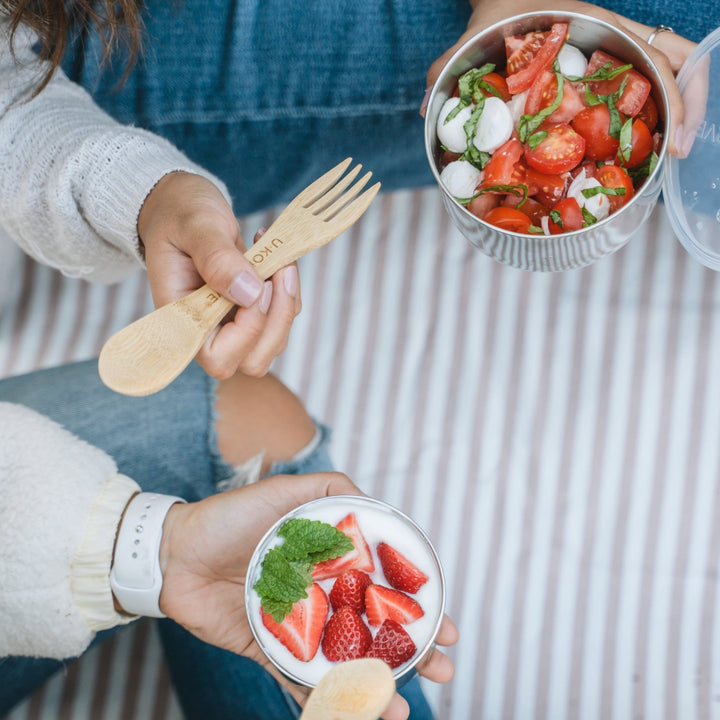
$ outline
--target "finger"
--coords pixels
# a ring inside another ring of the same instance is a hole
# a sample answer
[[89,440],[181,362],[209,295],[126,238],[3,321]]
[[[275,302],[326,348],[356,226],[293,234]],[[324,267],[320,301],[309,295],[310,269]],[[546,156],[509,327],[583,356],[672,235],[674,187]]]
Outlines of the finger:
[[388,706],[382,716],[383,720],[405,720],[409,717],[410,711],[409,705],[405,699],[400,695],[396,693],[391,700]]
[[459,633],[457,628],[453,621],[445,614],[436,638],[436,643],[443,646],[450,646],[456,644],[459,638]]
[[267,313],[267,320],[262,334],[255,345],[249,351],[240,367],[245,373],[254,377],[259,377],[267,372],[273,360],[284,351],[287,346],[290,331],[300,305],[298,301],[299,291],[297,266],[293,264],[277,272],[272,279],[272,300]]
[[419,674],[436,683],[447,683],[454,677],[454,662],[444,653],[434,648],[419,670]]

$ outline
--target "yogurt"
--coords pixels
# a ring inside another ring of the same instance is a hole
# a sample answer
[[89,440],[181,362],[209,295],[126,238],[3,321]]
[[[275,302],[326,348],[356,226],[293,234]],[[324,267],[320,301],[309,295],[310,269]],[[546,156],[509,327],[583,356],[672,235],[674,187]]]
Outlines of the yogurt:
[[[320,647],[314,658],[307,663],[298,659],[262,624],[260,598],[253,588],[260,575],[262,560],[269,549],[283,540],[276,535],[279,527],[291,517],[322,521],[334,526],[350,513],[354,513],[359,527],[369,546],[375,563],[375,570],[369,574],[375,584],[388,586],[376,550],[378,543],[385,542],[402,554],[428,576],[428,580],[412,597],[422,606],[425,615],[403,627],[411,637],[417,649],[412,659],[392,670],[397,684],[411,677],[416,667],[431,650],[443,617],[445,597],[443,572],[436,553],[425,533],[409,518],[394,507],[375,499],[363,496],[341,495],[321,498],[302,505],[286,515],[271,528],[256,548],[250,563],[246,580],[245,597],[247,615],[252,632],[258,644],[270,660],[286,677],[299,684],[313,688],[335,663],[327,660]],[[328,595],[336,577],[318,581]],[[369,626],[374,636],[378,629]]]

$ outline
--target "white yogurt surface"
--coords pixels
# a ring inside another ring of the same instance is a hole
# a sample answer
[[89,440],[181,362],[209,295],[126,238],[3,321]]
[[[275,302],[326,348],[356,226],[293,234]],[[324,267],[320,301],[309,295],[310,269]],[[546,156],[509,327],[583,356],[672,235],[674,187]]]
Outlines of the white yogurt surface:
[[[410,594],[423,608],[425,615],[404,627],[415,643],[417,651],[413,658],[393,671],[396,677],[406,672],[420,657],[434,637],[443,611],[443,591],[441,575],[433,552],[424,536],[392,508],[376,500],[359,496],[335,496],[313,501],[287,515],[275,528],[291,517],[307,518],[335,525],[349,513],[354,511],[359,527],[371,550],[376,568],[370,575],[375,583],[387,586],[376,551],[378,543],[384,541],[396,549],[428,576],[429,580],[414,594]],[[248,617],[261,647],[279,669],[296,681],[311,687],[317,684],[322,676],[335,664],[327,660],[319,646],[315,657],[309,662],[300,661],[276,638],[263,626],[260,614],[260,599],[252,588],[259,576],[261,558],[280,540],[274,535],[261,543],[251,564],[247,579],[246,600]],[[318,582],[328,595],[336,577]],[[378,628],[368,625],[374,637]]]

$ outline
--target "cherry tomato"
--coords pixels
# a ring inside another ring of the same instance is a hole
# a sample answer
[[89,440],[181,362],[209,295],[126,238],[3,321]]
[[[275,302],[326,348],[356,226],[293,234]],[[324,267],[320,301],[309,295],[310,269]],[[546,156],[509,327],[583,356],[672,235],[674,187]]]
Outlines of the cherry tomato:
[[586,108],[578,113],[571,124],[574,130],[585,139],[585,158],[592,160],[604,160],[613,158],[617,152],[619,145],[619,140],[609,135],[610,121],[610,113],[606,104],[603,103]]
[[467,208],[470,212],[479,218],[483,218],[488,212],[500,204],[501,196],[493,193],[485,193],[474,198],[468,203]]
[[519,181],[527,185],[529,196],[535,197],[537,200],[548,208],[553,207],[557,201],[561,199],[565,191],[567,183],[568,177],[566,173],[554,174],[543,173],[523,163],[524,169],[523,179]]
[[[627,79],[625,90],[617,102],[617,108],[626,115],[634,117],[640,112],[648,97],[651,89],[650,82],[635,69],[630,69],[610,80],[589,82],[591,92],[605,96],[616,92],[625,78]],[[605,64],[610,63],[613,69],[625,64],[616,58],[601,50],[596,50],[591,56],[587,67],[586,76],[593,73]]]
[[523,154],[523,146],[517,137],[512,137],[494,152],[484,169],[484,178],[481,186],[488,186],[513,183],[513,173],[515,165]]
[[651,133],[657,125],[659,116],[658,115],[657,106],[652,96],[648,96],[647,100],[636,117],[644,121]]
[[634,195],[634,189],[632,180],[626,170],[614,164],[605,164],[597,170],[597,179],[603,187],[610,188],[625,188],[625,195],[612,195],[608,196],[610,203],[611,213],[624,206]]
[[[549,211],[547,206],[532,198],[528,197],[518,209],[529,217],[533,225],[540,226],[542,217],[547,216]],[[507,194],[501,205],[511,208],[517,208],[517,205],[522,201],[522,197],[517,195]]]
[[585,141],[582,136],[575,132],[569,124],[557,124],[546,129],[547,135],[532,149],[528,143],[525,144],[525,157],[529,165],[540,172],[551,174],[558,174],[572,169],[582,161],[585,150]]
[[[524,109],[525,114],[535,115],[553,103],[556,99],[558,91],[557,77],[555,73],[545,70],[538,75],[529,89]],[[586,106],[577,90],[569,81],[564,81],[563,96],[559,107],[545,120],[550,123],[569,122]]]
[[514,208],[499,206],[489,211],[483,218],[484,221],[501,229],[513,232],[528,233],[531,223],[529,216],[521,211]]
[[[497,95],[505,102],[511,99],[511,95],[508,90],[507,83],[504,77],[498,73],[492,72],[484,75],[482,79],[496,91]],[[495,94],[482,89],[482,92],[487,96]]]
[[[537,47],[536,33],[529,33],[529,47],[525,41],[508,57],[507,81],[508,89],[511,94],[516,94],[529,88],[541,71],[545,70],[551,66],[568,35],[568,23],[555,23],[540,46]],[[521,57],[522,61],[516,61],[516,55]]]
[[[551,234],[560,234],[564,232],[571,232],[583,228],[583,218],[582,211],[576,199],[572,197],[568,197],[559,201],[555,206],[551,212],[548,227]],[[557,223],[551,218],[557,217],[556,213],[559,214],[559,223]]]
[[505,38],[505,46],[507,62],[506,67],[506,76],[517,73],[528,66],[549,35],[549,31],[534,31],[521,35],[510,36]]
[[632,122],[631,149],[629,160],[619,154],[618,161],[625,167],[632,168],[637,166],[644,162],[653,150],[653,138],[651,133],[646,124],[641,119],[637,119]]

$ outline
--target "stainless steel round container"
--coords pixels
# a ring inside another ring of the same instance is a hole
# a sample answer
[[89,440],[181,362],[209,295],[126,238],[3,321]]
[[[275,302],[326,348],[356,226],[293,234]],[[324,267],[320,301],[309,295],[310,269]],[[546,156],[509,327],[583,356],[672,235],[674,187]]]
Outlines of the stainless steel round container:
[[[273,665],[287,678],[297,684],[312,688],[316,684],[289,666],[300,663],[287,657],[289,653],[279,651],[279,641],[273,638],[264,627],[260,616],[260,600],[253,588],[260,575],[262,562],[269,549],[277,542],[277,533],[282,524],[290,518],[321,519],[328,523],[328,509],[335,511],[336,519],[332,524],[342,519],[347,508],[357,513],[358,521],[369,510],[375,518],[381,518],[383,526],[378,532],[391,532],[386,528],[398,522],[423,549],[432,567],[428,568],[429,582],[438,583],[432,589],[435,607],[428,619],[427,640],[420,645],[411,660],[392,671],[398,688],[412,678],[427,659],[432,649],[443,618],[445,605],[445,580],[441,564],[436,551],[426,534],[412,519],[391,505],[370,497],[355,495],[336,495],[316,499],[300,506],[284,516],[269,529],[258,544],[249,563],[245,587],[245,604],[249,624],[255,640]],[[371,534],[366,538],[372,547]],[[427,615],[431,609],[423,606]],[[411,624],[407,630],[412,634]],[[323,663],[330,665],[323,657]],[[340,513],[334,510],[340,507]],[[318,655],[323,652],[319,648]]]
[[651,95],[657,104],[660,121],[667,128],[669,113],[668,99],[659,72],[647,54],[633,39],[614,27],[600,20],[577,13],[548,11],[519,15],[492,26],[467,41],[452,57],[442,71],[432,90],[427,107],[425,125],[425,142],[427,155],[433,172],[442,192],[442,201],[452,221],[468,240],[493,259],[516,268],[533,271],[561,271],[583,267],[621,248],[646,220],[657,202],[662,186],[663,163],[668,140],[664,133],[657,166],[631,200],[621,209],[593,225],[578,231],[555,235],[532,236],[502,230],[483,221],[471,213],[448,193],[441,182],[438,161],[442,151],[436,133],[438,116],[444,103],[454,93],[458,77],[468,70],[492,61],[501,69],[506,65],[505,37],[537,30],[548,30],[554,22],[569,22],[569,42],[589,56],[598,48],[632,65],[649,80],[652,86]]

